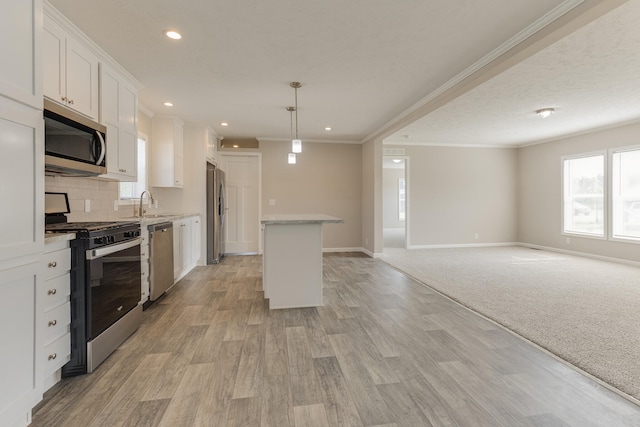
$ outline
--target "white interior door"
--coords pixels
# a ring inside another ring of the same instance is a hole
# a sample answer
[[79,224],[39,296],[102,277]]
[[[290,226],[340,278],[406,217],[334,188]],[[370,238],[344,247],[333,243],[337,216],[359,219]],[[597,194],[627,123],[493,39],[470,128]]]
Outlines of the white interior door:
[[254,154],[239,155],[221,154],[218,166],[226,173],[226,221],[225,254],[259,253],[260,219],[260,157]]

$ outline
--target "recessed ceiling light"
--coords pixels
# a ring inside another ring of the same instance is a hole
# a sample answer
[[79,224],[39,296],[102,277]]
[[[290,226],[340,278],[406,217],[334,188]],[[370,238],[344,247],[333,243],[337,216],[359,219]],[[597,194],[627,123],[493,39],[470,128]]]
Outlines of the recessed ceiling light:
[[239,145],[235,144],[234,143],[233,148],[239,148]]
[[165,35],[170,38],[176,40],[178,40],[182,38],[181,34],[173,30],[167,30],[166,32],[165,30]]
[[169,102],[164,102],[164,105],[168,107],[172,107],[173,105],[173,103]]
[[544,118],[548,117],[554,113],[555,109],[553,108],[544,108],[535,111],[538,116],[542,118]]
[[223,122],[219,124],[222,126],[228,126],[228,123],[227,122]]
[[333,128],[330,127],[325,127],[325,131],[329,131]]

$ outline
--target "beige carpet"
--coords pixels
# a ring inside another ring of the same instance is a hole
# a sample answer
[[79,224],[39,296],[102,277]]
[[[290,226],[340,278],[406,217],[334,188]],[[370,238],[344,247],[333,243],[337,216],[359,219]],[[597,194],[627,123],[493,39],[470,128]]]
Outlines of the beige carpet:
[[418,280],[528,339],[574,365],[640,401],[640,268],[616,263],[520,247],[491,247],[486,248],[436,249],[405,250],[401,249],[386,249],[381,259]]

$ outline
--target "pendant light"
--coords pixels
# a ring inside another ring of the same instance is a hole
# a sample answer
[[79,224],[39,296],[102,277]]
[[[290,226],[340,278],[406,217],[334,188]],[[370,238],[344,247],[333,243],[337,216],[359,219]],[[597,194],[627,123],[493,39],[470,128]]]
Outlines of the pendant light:
[[[293,141],[293,112],[295,111],[295,107],[289,106],[285,108],[290,112],[290,137]],[[288,164],[296,164],[296,153],[292,152],[288,154]]]
[[291,82],[290,85],[294,89],[295,99],[294,107],[295,115],[295,139],[292,139],[292,153],[301,153],[302,149],[302,141],[299,137],[298,132],[298,115],[297,94],[297,90],[302,86],[300,82]]

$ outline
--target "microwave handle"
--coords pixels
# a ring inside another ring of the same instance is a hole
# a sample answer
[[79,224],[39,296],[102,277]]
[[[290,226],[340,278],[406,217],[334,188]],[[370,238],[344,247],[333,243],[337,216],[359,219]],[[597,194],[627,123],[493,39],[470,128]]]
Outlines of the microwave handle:
[[100,141],[101,147],[101,153],[96,163],[96,165],[100,165],[104,159],[106,151],[106,145],[104,139],[99,131],[96,131],[97,136]]

